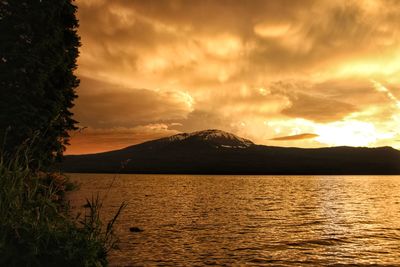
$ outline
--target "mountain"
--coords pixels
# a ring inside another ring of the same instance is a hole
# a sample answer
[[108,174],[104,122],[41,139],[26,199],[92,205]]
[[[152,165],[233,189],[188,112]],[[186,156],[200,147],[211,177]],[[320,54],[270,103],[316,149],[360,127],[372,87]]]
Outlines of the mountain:
[[359,147],[340,147],[307,149],[301,148],[274,147],[255,144],[251,141],[220,130],[206,130],[190,133],[183,133],[108,152],[94,154],[66,156],[60,167],[63,171],[70,172],[145,173],[176,173],[199,174],[400,174],[400,152],[390,147],[369,148]]

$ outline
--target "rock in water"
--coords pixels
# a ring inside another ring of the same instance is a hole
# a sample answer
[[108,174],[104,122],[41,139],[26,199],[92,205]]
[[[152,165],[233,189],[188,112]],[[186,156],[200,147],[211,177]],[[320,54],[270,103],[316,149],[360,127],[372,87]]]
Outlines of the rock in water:
[[129,228],[130,232],[143,232],[143,230],[138,227],[131,227]]

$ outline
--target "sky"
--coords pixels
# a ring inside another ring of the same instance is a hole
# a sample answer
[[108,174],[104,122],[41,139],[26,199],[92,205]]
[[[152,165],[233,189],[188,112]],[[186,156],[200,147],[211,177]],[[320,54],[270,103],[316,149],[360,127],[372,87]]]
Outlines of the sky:
[[390,146],[400,149],[400,2],[393,0],[332,0],[286,0],[276,1],[178,0],[76,0],[82,45],[76,73],[81,81],[77,91],[78,97],[72,110],[81,130],[71,134],[71,144],[65,154],[92,153],[116,149],[181,132],[190,132],[207,129],[221,129],[264,145],[297,147],[364,146]]

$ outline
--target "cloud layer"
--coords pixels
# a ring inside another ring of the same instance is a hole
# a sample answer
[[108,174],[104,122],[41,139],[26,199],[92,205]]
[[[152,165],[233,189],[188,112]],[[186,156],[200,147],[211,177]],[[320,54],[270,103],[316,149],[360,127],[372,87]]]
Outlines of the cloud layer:
[[400,3],[391,0],[341,1],[285,0],[281,1],[187,0],[136,1],[132,0],[77,0],[82,45],[78,74],[82,80],[74,112],[80,124],[114,136],[112,129],[120,127],[128,129],[162,124],[167,126],[160,131],[191,131],[209,128],[220,128],[249,138],[258,143],[267,144],[276,136],[287,136],[309,133],[319,134],[316,138],[293,140],[284,145],[311,147],[338,145],[364,145],[368,146],[389,145],[400,147],[396,139],[400,130],[399,104],[400,64]]

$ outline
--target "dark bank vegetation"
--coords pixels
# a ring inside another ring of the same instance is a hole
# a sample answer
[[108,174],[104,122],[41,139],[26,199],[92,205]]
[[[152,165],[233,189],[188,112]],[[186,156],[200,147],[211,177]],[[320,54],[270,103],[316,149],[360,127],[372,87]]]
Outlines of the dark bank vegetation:
[[75,90],[79,82],[74,74],[80,41],[77,33],[78,23],[76,16],[77,9],[72,0],[9,0],[0,2],[0,177],[0,266],[107,266],[107,253],[115,246],[117,239],[112,230],[115,221],[122,209],[123,204],[109,223],[103,224],[100,216],[101,200],[97,197],[88,200],[83,214],[71,218],[70,207],[64,195],[75,187],[64,174],[49,171],[54,163],[61,158],[69,139],[68,132],[77,128],[70,110],[76,97]]
[[59,173],[52,173],[33,170],[29,167],[31,159],[30,150],[26,147],[12,156],[0,155],[0,266],[107,266],[107,253],[116,246],[117,238],[113,232],[113,225],[124,206],[122,204],[114,217],[107,224],[103,224],[100,218],[100,210],[102,203],[98,196],[87,201],[85,212],[74,217],[70,216],[70,208],[64,197],[66,192],[74,189],[74,185],[68,181],[67,177]]
[[73,74],[77,66],[76,62],[80,40],[77,33],[78,23],[76,16],[77,9],[71,0],[9,0],[0,2],[0,127],[0,140],[4,140],[7,133],[7,140],[2,149],[12,153],[25,140],[30,138],[37,132],[43,133],[31,149],[33,156],[31,164],[39,163],[49,165],[56,159],[61,157],[69,138],[68,131],[76,129],[76,122],[73,118],[70,110],[76,97],[75,89],[79,83],[79,79]]

